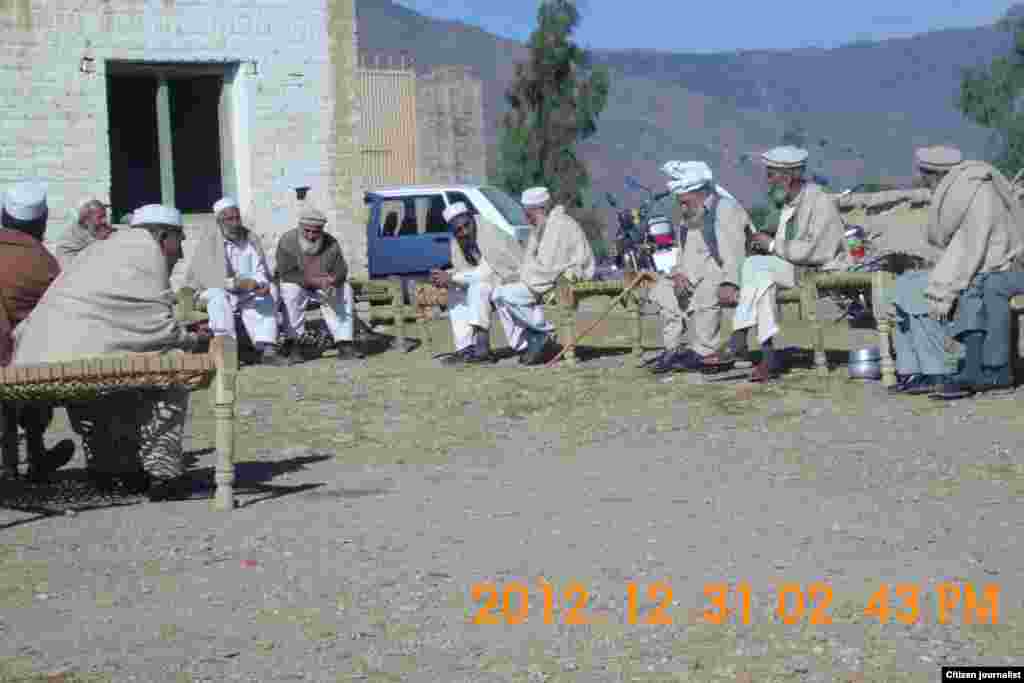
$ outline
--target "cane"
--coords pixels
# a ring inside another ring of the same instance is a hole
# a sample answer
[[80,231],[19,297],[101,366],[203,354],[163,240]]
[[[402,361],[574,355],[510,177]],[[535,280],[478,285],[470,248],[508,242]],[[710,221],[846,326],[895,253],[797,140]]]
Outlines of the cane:
[[546,365],[548,368],[558,362],[567,351],[573,348],[602,322],[605,320],[618,303],[622,300],[635,288],[644,281],[654,280],[654,274],[645,271],[637,273],[636,279],[617,296],[611,303],[601,317],[585,330],[574,338],[572,342],[568,344],[550,361]]

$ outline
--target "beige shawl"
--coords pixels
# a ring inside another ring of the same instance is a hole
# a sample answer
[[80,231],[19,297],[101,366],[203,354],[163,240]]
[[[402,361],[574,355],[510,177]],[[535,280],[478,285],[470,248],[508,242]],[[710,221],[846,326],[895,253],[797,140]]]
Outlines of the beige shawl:
[[[193,288],[196,292],[213,288],[223,288],[228,277],[223,233],[218,225],[213,228],[204,230],[194,251],[183,281],[183,286]],[[258,237],[250,230],[246,229],[245,239],[253,246],[263,264],[267,263],[265,253]],[[269,267],[266,272],[270,273]]]
[[929,244],[945,250],[930,277],[925,296],[947,313],[956,299],[978,273],[1005,271],[1015,267],[1024,252],[1024,214],[1014,198],[1014,193],[1007,179],[996,169],[985,162],[967,161],[953,168],[942,180],[934,193],[926,234]]
[[150,233],[142,228],[118,231],[107,240],[98,241],[76,259],[74,268],[63,272],[47,290],[29,317],[20,326],[13,361],[15,365],[65,361],[112,352],[164,351],[185,346],[188,334],[175,320],[166,259]]
[[[506,284],[516,280],[523,260],[523,248],[516,239],[508,235],[487,220],[478,215],[475,215],[477,244],[483,260],[489,267],[497,284]],[[452,274],[475,269],[469,264],[457,239],[453,237],[451,245]]]
[[540,235],[531,231],[519,277],[524,284],[537,295],[542,295],[553,289],[558,278],[564,275],[573,280],[589,280],[593,278],[596,266],[593,251],[585,234],[577,222],[567,214],[564,207],[560,205],[553,208]]
[[[794,265],[803,266],[821,266],[833,260],[843,249],[845,226],[833,199],[817,184],[807,183],[790,207],[794,224],[789,230],[794,234],[788,239],[786,225],[780,225],[775,235],[775,254]],[[783,218],[790,213],[784,211]]]

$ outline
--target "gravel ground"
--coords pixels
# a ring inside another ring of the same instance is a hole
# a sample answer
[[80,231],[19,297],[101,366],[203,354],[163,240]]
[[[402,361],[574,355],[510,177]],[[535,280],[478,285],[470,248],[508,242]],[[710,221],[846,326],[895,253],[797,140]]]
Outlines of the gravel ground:
[[[513,367],[452,372],[430,368],[435,414],[419,402],[416,379],[391,386],[382,367],[431,367],[428,353],[390,354],[345,364],[326,358],[292,370],[249,368],[241,375],[239,509],[228,515],[211,512],[209,425],[195,401],[190,442],[195,482],[192,499],[159,503],[95,496],[76,474],[77,457],[56,485],[0,493],[0,681],[609,681],[933,681],[941,664],[1020,664],[1024,646],[1024,557],[1017,542],[1023,532],[1024,470],[1019,458],[1020,396],[937,405],[924,399],[891,399],[878,387],[795,373],[774,389],[733,382],[711,388],[682,375],[660,384],[615,355],[595,358],[578,371],[597,387],[617,387],[599,427],[579,422],[593,411],[587,383],[564,371],[528,371]],[[555,392],[568,385],[581,397],[577,412],[504,395],[501,410],[472,397],[490,371]],[[986,586],[999,587],[997,625],[968,625],[963,605],[969,596],[984,606]],[[373,458],[324,437],[324,423],[338,433],[383,430]],[[806,606],[796,624],[783,624],[776,609],[783,584],[797,584]],[[704,620],[710,584],[728,584],[728,614],[720,625]],[[417,461],[399,455],[407,428],[442,455]],[[911,625],[895,620],[908,612],[894,585],[911,583],[920,590],[919,613]],[[891,584],[888,625],[863,611],[882,583]],[[477,583],[495,583],[494,624],[473,624],[489,593],[472,594]],[[526,620],[515,623],[520,604],[513,588],[506,616],[502,598],[511,582],[521,582],[529,596]],[[960,603],[939,620],[940,583],[961,587]],[[338,399],[342,383],[346,397],[378,407],[372,424]],[[477,436],[445,435],[449,424],[472,422]],[[66,436],[63,414],[48,439]],[[672,595],[646,593],[658,581]],[[832,623],[810,623],[817,610]],[[659,613],[667,623],[642,623]],[[629,585],[638,587],[634,611]]]

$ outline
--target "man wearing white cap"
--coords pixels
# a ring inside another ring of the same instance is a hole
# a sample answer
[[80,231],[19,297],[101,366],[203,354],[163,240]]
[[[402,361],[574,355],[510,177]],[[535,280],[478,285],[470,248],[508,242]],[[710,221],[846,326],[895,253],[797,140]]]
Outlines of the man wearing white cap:
[[[751,220],[744,208],[713,181],[713,173],[706,163],[698,161],[670,162],[662,168],[672,179],[666,184],[681,206],[686,227],[681,237],[682,255],[668,277],[659,278],[649,296],[658,305],[662,321],[665,350],[651,369],[657,374],[677,370],[714,370],[732,359],[720,357],[722,306],[733,306],[737,300],[740,267],[746,255],[746,239]],[[686,348],[683,343],[688,318],[691,323],[690,347]]]
[[593,278],[596,266],[592,248],[583,230],[561,205],[552,206],[552,198],[546,187],[534,187],[524,191],[520,200],[532,227],[517,282],[503,285],[495,289],[492,299],[500,315],[507,316],[515,329],[513,349],[517,351],[526,348],[519,361],[525,365],[535,365],[544,361],[553,328],[543,317],[542,297],[553,289],[561,276],[574,280],[588,280]]
[[266,257],[257,237],[243,225],[238,204],[233,198],[225,197],[216,202],[213,207],[218,229],[205,232],[194,250],[184,278],[184,285],[195,290],[199,299],[206,302],[211,332],[216,336],[237,337],[236,314],[259,354],[264,365],[287,366],[287,361],[278,351],[277,342],[278,332],[277,305],[271,291],[271,276]]
[[67,268],[77,255],[88,246],[99,240],[105,240],[113,234],[113,229],[108,219],[107,207],[98,199],[91,199],[83,204],[77,213],[77,218],[56,245],[55,252],[62,268]]
[[[925,237],[930,245],[943,251],[934,269],[908,283],[898,279],[893,302],[902,320],[895,333],[897,368],[904,380],[890,390],[899,393],[925,393],[934,388],[933,398],[951,400],[983,392],[1011,388],[1009,299],[1016,291],[1013,286],[1024,266],[1024,214],[1007,178],[987,162],[964,161],[959,150],[947,147],[930,147],[917,150],[917,164],[926,186],[933,190],[930,215]],[[964,346],[963,368],[951,377],[946,374],[942,341],[947,333]],[[920,318],[926,310],[931,328]],[[921,367],[912,367],[915,359]]]
[[754,256],[745,260],[741,273],[742,284],[734,322],[736,336],[756,325],[764,359],[755,367],[751,380],[757,382],[767,381],[781,372],[781,363],[774,349],[774,338],[779,330],[776,320],[776,295],[778,287],[794,287],[797,283],[795,266],[815,268],[834,261],[843,251],[845,227],[833,199],[818,185],[805,178],[807,151],[796,147],[786,146],[772,149],[762,155],[767,171],[770,201],[781,213],[774,235],[761,231],[752,235],[753,246],[768,256]]
[[[27,319],[43,295],[60,273],[59,264],[41,243],[47,225],[47,207],[45,190],[37,184],[24,183],[11,186],[5,193],[2,210],[2,228],[0,232],[0,366],[9,365],[13,356],[15,339],[23,329],[22,322]],[[74,443],[66,439],[49,452],[45,449],[43,436],[53,417],[53,406],[42,403],[12,403],[2,404],[4,438],[9,442],[4,451],[5,461],[0,464],[0,480],[18,476],[18,454],[17,441],[19,424],[25,431],[29,478],[40,479],[66,464],[74,455]]]
[[347,281],[347,265],[340,245],[336,239],[325,231],[327,217],[315,207],[306,206],[299,215],[298,227],[284,234],[278,243],[275,261],[275,278],[279,283],[285,314],[284,320],[285,332],[292,346],[290,362],[300,362],[303,358],[298,342],[305,330],[306,307],[310,301],[319,303],[323,318],[334,341],[340,359],[362,358],[364,354],[354,343],[355,310],[353,289]]
[[[74,267],[63,273],[44,295],[19,336],[14,357],[15,365],[73,361],[110,353],[157,352],[196,348],[207,336],[190,333],[175,318],[169,275],[182,254],[181,243],[184,237],[181,215],[175,208],[149,204],[134,211],[132,229],[119,231],[109,239],[93,244],[75,259]],[[167,497],[185,469],[181,440],[187,409],[188,393],[181,390],[137,393],[129,392],[66,406],[73,429],[83,438],[90,475],[103,487],[114,486],[118,480],[136,491],[148,491],[152,499]]]
[[[449,312],[456,352],[441,362],[447,365],[490,362],[494,360],[490,350],[491,300],[495,287],[516,280],[522,259],[522,248],[514,238],[506,235],[490,222],[472,213],[465,203],[457,202],[444,209],[444,217],[456,238],[451,243],[451,259],[453,266],[449,271],[435,271],[431,273],[432,284],[449,290]],[[519,342],[512,339],[518,330],[507,316],[502,316],[502,321],[513,349]]]

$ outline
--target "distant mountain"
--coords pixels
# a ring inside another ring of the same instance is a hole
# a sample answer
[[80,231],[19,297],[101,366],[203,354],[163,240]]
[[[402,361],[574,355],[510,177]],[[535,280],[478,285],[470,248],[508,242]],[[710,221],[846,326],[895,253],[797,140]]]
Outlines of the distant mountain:
[[[990,133],[966,121],[954,107],[962,68],[983,65],[1012,47],[1012,34],[993,27],[942,30],[907,38],[855,43],[833,49],[813,49],[740,51],[710,55],[642,50],[593,51],[594,61],[611,69],[612,87],[609,104],[599,121],[599,133],[582,147],[598,193],[610,191],[632,202],[638,198],[625,192],[622,179],[629,174],[650,185],[664,186],[658,166],[669,159],[702,159],[716,170],[720,183],[748,205],[760,203],[763,190],[762,171],[754,162],[761,150],[779,143],[785,130],[802,131],[814,162],[813,170],[830,178],[836,190],[865,182],[907,183],[913,173],[912,156],[916,145],[956,143],[967,156],[984,156],[991,152]],[[505,105],[504,90],[513,77],[515,64],[526,59],[526,47],[466,23],[431,18],[385,0],[357,0],[360,51],[364,54],[408,54],[422,71],[445,64],[470,66],[484,82],[485,118],[492,155]]]

